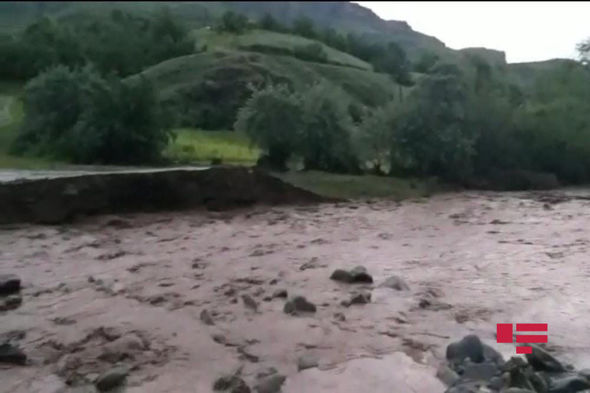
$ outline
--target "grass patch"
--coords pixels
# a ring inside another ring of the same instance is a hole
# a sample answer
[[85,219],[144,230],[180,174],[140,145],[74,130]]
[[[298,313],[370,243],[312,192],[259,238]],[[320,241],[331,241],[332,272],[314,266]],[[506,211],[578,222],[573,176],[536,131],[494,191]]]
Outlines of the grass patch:
[[206,45],[210,48],[218,48],[252,50],[256,47],[272,49],[279,51],[284,51],[292,55],[296,47],[304,46],[316,43],[320,44],[327,56],[327,62],[344,66],[353,67],[368,70],[372,70],[372,65],[349,54],[335,49],[317,41],[294,35],[256,29],[247,31],[242,34],[235,34],[223,32],[218,32],[212,29],[203,28],[192,31],[192,35],[195,39],[198,46]]
[[435,181],[422,179],[406,179],[368,175],[344,175],[313,171],[308,172],[291,172],[275,175],[284,181],[317,194],[329,197],[349,199],[378,198],[401,200],[411,198],[428,197],[440,187]]
[[259,155],[259,150],[254,147],[250,147],[248,138],[244,135],[233,131],[207,131],[192,129],[175,129],[176,138],[167,148],[164,153],[165,157],[176,163],[183,164],[210,164],[212,159],[221,159],[222,163],[247,165],[254,165]]

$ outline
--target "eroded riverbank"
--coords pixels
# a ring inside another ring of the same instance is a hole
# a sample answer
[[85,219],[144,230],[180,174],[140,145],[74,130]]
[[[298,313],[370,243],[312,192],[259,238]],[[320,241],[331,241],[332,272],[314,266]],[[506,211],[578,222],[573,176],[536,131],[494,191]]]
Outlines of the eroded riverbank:
[[[443,392],[445,387],[433,376],[448,343],[473,332],[508,356],[514,354],[514,346],[495,344],[495,325],[504,322],[543,322],[549,324],[549,346],[555,348],[560,357],[579,368],[590,367],[589,305],[585,292],[590,269],[587,265],[589,199],[563,199],[563,191],[539,193],[457,193],[404,202],[345,203],[306,207],[259,207],[221,213],[196,211],[95,217],[78,223],[56,227],[28,225],[0,228],[0,272],[17,274],[23,280],[22,306],[0,315],[0,334],[21,329],[25,334],[18,342],[31,360],[26,367],[0,366],[0,392],[49,393],[53,374],[76,383],[92,378],[119,361],[132,366],[126,392],[210,392],[215,378],[243,364],[243,379],[252,384],[258,371],[271,366],[287,377],[283,392],[354,392],[361,388],[375,392],[405,391],[403,383],[416,392]],[[318,307],[315,313],[294,317],[283,312],[285,299],[269,297],[280,288],[291,294],[302,294]],[[335,269],[364,265],[375,280],[373,284],[345,284],[328,279]],[[341,302],[360,289],[372,292],[371,303],[344,307]],[[407,282],[409,290],[398,291],[378,286],[393,274]],[[298,372],[296,365],[303,354],[317,358],[320,367]],[[258,305],[257,312],[245,306],[241,295],[250,295]],[[201,313],[206,308],[214,324],[203,323]],[[585,198],[590,192],[578,191],[569,194]]]

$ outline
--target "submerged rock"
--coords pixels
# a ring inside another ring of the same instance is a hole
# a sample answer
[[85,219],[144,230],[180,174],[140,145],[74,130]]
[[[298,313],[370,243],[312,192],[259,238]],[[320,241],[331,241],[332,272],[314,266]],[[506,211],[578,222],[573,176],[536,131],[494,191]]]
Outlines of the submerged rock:
[[250,393],[251,391],[249,387],[244,380],[237,375],[227,375],[219,378],[214,382],[213,389],[215,391],[228,391],[231,393]]
[[255,311],[258,311],[258,305],[256,301],[249,295],[242,295],[242,300],[244,304],[246,307]]
[[448,345],[446,351],[446,358],[452,363],[457,363],[461,362],[467,358],[470,358],[472,362],[481,363],[484,359],[484,348],[480,338],[476,335],[468,335],[461,340]]
[[330,279],[341,282],[348,283],[373,283],[373,279],[371,275],[369,275],[366,268],[362,266],[358,266],[348,271],[342,269],[338,269],[334,271],[330,277]]
[[214,325],[214,322],[211,316],[208,311],[208,310],[205,309],[201,311],[200,316],[200,320],[205,324],[210,326]]
[[288,297],[288,293],[286,289],[278,289],[274,291],[272,297],[275,298],[286,298]]
[[5,274],[0,276],[0,295],[10,295],[18,292],[21,288],[21,281],[19,277],[13,274]]
[[0,298],[0,311],[7,311],[15,309],[19,307],[22,303],[22,297],[19,295],[11,295],[4,298]]
[[348,307],[352,305],[358,305],[367,304],[371,302],[371,293],[369,292],[362,292],[358,293],[352,294],[350,299],[342,301],[341,304],[346,307]]
[[404,290],[408,290],[410,289],[408,285],[406,284],[404,280],[399,277],[394,275],[390,277],[381,284],[380,287],[384,287],[389,288],[400,291]]
[[590,389],[590,384],[588,380],[582,376],[578,375],[572,375],[565,377],[551,380],[551,384],[549,388],[549,393],[573,393]]
[[441,380],[444,384],[448,386],[452,386],[455,382],[459,380],[459,375],[454,371],[447,366],[445,365],[441,365],[437,370],[436,377]]
[[255,387],[255,391],[259,393],[279,393],[281,390],[281,388],[286,379],[287,378],[283,375],[277,373],[266,377],[259,379]]
[[3,343],[5,344],[0,344],[0,363],[6,363],[18,365],[25,365],[27,360],[27,356],[17,347],[13,345],[8,343]]
[[107,391],[112,389],[122,384],[125,380],[129,372],[129,368],[124,366],[121,366],[110,369],[102,374],[96,379],[95,384],[96,388],[100,391]]
[[301,312],[308,312],[315,313],[317,309],[315,305],[307,300],[304,296],[295,296],[287,301],[284,306],[284,312],[288,314],[294,315]]
[[566,370],[564,366],[554,357],[545,350],[539,346],[534,344],[526,344],[532,347],[532,353],[525,355],[529,363],[534,369],[538,371],[561,372],[565,372]]
[[300,357],[299,358],[297,363],[298,369],[298,371],[300,371],[311,368],[318,367],[319,363],[319,362],[316,356],[309,354],[307,354]]

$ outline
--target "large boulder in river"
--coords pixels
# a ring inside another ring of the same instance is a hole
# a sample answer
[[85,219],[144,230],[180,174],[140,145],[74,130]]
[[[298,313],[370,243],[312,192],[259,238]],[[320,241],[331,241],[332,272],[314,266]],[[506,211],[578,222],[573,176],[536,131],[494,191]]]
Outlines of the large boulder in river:
[[300,313],[315,313],[317,309],[315,305],[307,300],[304,296],[294,296],[286,302],[284,306],[284,313],[292,315],[296,315]]
[[484,360],[484,349],[483,344],[477,335],[467,335],[462,340],[449,344],[446,350],[446,357],[449,362],[456,364],[462,362],[467,358],[470,358],[472,362],[479,363]]
[[535,370],[539,371],[558,372],[562,372],[566,371],[565,367],[554,357],[545,350],[539,346],[534,344],[526,344],[532,348],[532,353],[525,355],[529,363]]
[[362,266],[356,266],[356,267],[348,271],[342,269],[338,269],[333,272],[330,278],[333,280],[346,283],[373,283],[373,277],[368,273],[366,268]]
[[0,276],[0,295],[10,295],[16,293],[20,290],[21,286],[21,281],[19,277],[13,274],[4,274]]

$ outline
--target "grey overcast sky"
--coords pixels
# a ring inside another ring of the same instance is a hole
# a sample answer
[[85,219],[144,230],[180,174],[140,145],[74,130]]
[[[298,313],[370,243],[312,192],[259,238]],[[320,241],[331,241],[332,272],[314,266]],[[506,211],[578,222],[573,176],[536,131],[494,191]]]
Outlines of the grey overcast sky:
[[469,47],[483,47],[505,51],[508,62],[540,61],[555,58],[576,58],[576,44],[590,35],[590,2],[562,2],[355,2],[370,9],[384,20],[404,20],[416,31],[436,37],[445,43],[447,47],[458,49]]

